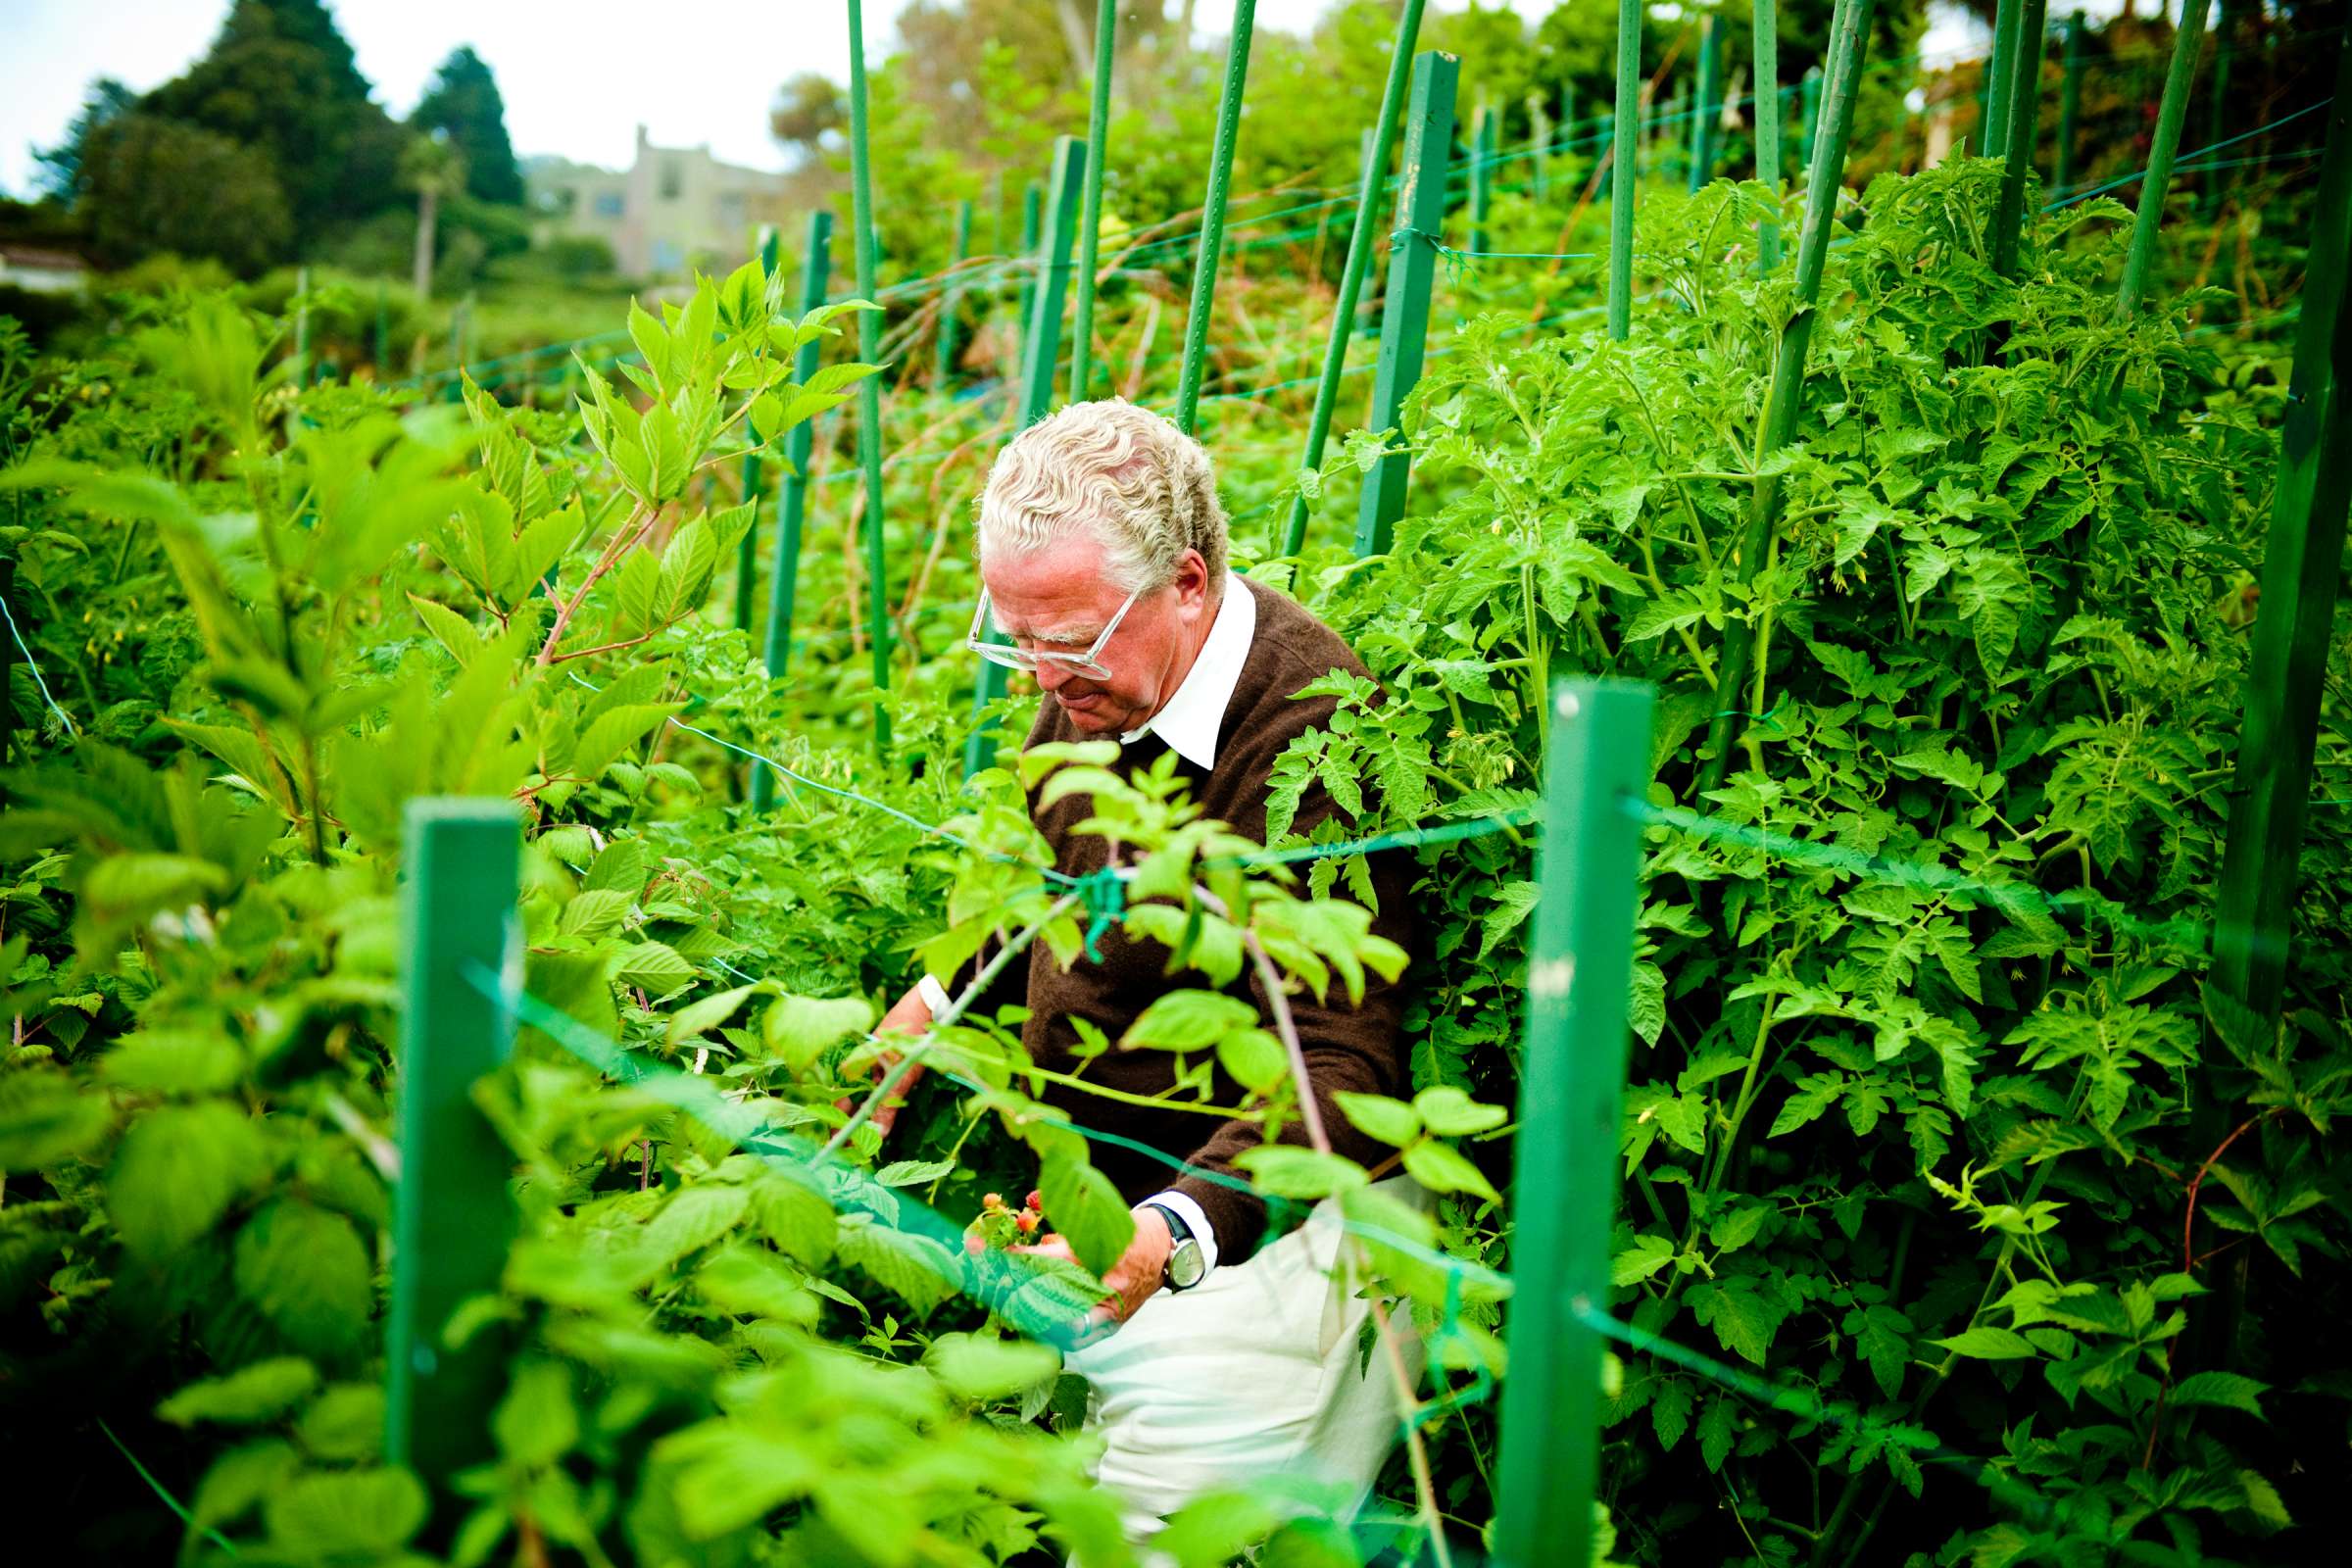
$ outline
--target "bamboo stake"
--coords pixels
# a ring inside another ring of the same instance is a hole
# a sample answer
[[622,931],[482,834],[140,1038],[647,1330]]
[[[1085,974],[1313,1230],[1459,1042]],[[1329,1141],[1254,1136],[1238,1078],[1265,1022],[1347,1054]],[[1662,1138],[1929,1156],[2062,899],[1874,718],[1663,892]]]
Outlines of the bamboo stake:
[[2188,103],[2201,45],[2206,6],[2198,0],[2183,6],[2162,98],[2145,174],[2140,185],[2138,208],[2117,296],[2115,318],[2124,319],[2135,311],[2144,292],[2169,191],[2174,161]]
[[[1809,172],[1805,216],[1798,242],[1791,312],[1781,333],[1756,455],[1759,466],[1792,438],[1799,414],[1809,342],[1815,321],[1830,233],[1839,200],[1861,65],[1868,38],[1871,0],[1838,0],[1832,24],[1829,51],[1831,70],[1825,92],[1826,119]],[[1716,693],[1717,710],[1707,729],[1706,756],[1692,798],[1720,785],[1727,766],[1732,722],[1741,709],[1755,642],[1754,622],[1736,618],[1727,622]],[[1781,510],[1782,475],[1772,472],[1756,479],[1737,563],[1738,580],[1743,586],[1753,582],[1762,567]]]
[[1178,388],[1176,423],[1189,436],[1197,430],[1202,366],[1223,244],[1231,173],[1250,59],[1256,0],[1236,0],[1221,99],[1214,136]]
[[[865,542],[868,650],[876,697],[874,741],[877,755],[887,759],[891,750],[889,715],[880,699],[889,688],[893,639],[888,617],[881,416],[878,376],[868,376],[858,383],[858,446],[865,503],[860,525]],[[858,297],[870,300],[875,292],[876,252],[871,169],[867,77],[862,21],[862,0],[848,0],[855,266]],[[858,312],[860,358],[867,363],[879,363],[880,311]]]
[[[1300,467],[1320,470],[1364,281],[1377,242],[1378,194],[1413,73],[1413,56],[1426,0],[1406,0],[1399,20],[1384,93],[1374,125],[1365,129],[1358,201],[1337,294]],[[1308,506],[1302,493],[1293,499],[1284,534],[1282,554],[1295,557],[1303,546]]]
[[1080,221],[1069,396],[1073,402],[1090,398],[1090,389],[1103,175],[1107,160],[1107,122],[1115,47],[1116,0],[1099,0],[1096,27],[1096,53],[1085,162],[1084,192]]

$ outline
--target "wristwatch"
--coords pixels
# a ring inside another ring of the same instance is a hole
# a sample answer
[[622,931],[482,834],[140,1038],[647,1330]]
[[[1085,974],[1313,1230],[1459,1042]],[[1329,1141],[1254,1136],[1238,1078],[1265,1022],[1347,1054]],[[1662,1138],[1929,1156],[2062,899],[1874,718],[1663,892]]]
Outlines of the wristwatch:
[[1174,1243],[1163,1267],[1163,1283],[1172,1292],[1180,1292],[1199,1284],[1206,1272],[1205,1259],[1199,1242],[1183,1219],[1168,1206],[1160,1203],[1148,1203],[1143,1206],[1152,1208],[1163,1217]]

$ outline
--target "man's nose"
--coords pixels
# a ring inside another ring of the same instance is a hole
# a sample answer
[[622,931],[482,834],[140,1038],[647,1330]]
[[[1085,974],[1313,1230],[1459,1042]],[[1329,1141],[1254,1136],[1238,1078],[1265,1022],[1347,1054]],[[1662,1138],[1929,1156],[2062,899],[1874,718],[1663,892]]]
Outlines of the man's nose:
[[1048,694],[1052,694],[1075,678],[1075,672],[1056,661],[1041,660],[1036,666],[1035,675],[1040,688]]

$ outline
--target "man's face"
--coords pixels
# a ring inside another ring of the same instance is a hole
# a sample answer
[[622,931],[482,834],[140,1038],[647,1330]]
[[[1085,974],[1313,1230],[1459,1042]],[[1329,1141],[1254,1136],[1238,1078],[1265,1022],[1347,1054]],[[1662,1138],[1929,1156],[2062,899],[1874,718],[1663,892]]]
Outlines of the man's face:
[[[1174,695],[1206,634],[1209,621],[1206,565],[1197,552],[1187,551],[1171,584],[1139,596],[1096,660],[1110,672],[1104,679],[1081,675],[1053,661],[1042,662],[1035,677],[1051,701],[1058,703],[1078,730],[1089,735],[1118,734],[1140,728]],[[998,633],[1023,649],[1084,655],[1113,618],[1127,595],[1106,573],[1101,545],[1078,536],[1033,551],[990,559],[983,573]]]

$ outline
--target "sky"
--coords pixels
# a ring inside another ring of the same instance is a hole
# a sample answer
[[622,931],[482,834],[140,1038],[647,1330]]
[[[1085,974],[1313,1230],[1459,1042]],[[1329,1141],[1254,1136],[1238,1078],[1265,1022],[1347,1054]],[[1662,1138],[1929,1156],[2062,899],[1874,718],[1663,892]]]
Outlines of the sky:
[[[716,157],[757,168],[781,169],[785,157],[766,132],[767,106],[781,80],[806,69],[847,76],[847,6],[838,0],[328,0],[381,104],[399,118],[409,114],[448,52],[467,42],[492,66],[504,96],[511,138],[519,155],[550,153],[617,169],[629,165],[640,121],[658,145],[710,145]],[[56,144],[94,78],[111,74],[140,92],[161,85],[205,52],[229,9],[229,0],[0,0],[0,192],[26,197],[37,170],[31,149]],[[1258,29],[1306,30],[1330,0],[1258,0]],[[869,60],[887,51],[901,0],[865,0]],[[1195,24],[1205,34],[1225,35],[1230,27],[1230,0],[1198,0]],[[1967,43],[1975,25],[1954,19],[1940,22],[1928,40],[1930,51]],[[1511,0],[1530,19],[1548,12],[1556,0]],[[1467,0],[1432,0],[1435,11],[1462,10]]]

